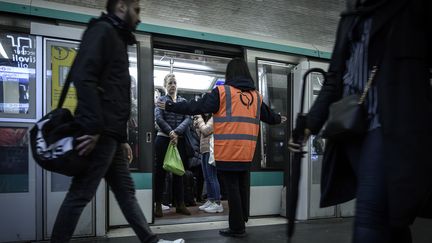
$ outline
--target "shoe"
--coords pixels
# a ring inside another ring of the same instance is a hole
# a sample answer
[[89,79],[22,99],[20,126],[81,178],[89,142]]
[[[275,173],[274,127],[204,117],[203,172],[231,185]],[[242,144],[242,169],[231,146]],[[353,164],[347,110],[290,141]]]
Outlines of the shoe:
[[157,202],[156,201],[154,216],[157,217],[163,217],[162,206],[162,204]]
[[163,204],[161,205],[162,211],[169,210],[170,208],[170,207]]
[[199,206],[199,210],[204,211],[205,208],[209,207],[212,203],[210,200],[208,200],[201,206]]
[[223,236],[230,237],[234,237],[241,238],[246,236],[246,234],[245,230],[241,231],[235,231],[228,228],[229,229],[224,229],[219,231],[219,234]]
[[179,205],[181,206],[176,207],[176,213],[182,214],[185,215],[191,215],[190,211],[187,208],[183,202],[182,204]]
[[218,204],[215,202],[214,202],[210,204],[211,205],[207,207],[203,210],[207,213],[222,213],[224,210],[222,204]]
[[156,243],[185,243],[185,240],[183,239],[177,239],[173,241],[165,240],[161,239]]

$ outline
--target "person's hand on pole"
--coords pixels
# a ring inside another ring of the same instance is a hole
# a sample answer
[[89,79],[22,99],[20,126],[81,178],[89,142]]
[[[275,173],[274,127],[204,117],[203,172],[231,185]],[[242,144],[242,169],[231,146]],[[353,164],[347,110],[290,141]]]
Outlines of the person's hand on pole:
[[309,129],[306,128],[304,131],[304,138],[302,144],[299,144],[294,142],[292,136],[290,139],[288,145],[288,149],[292,152],[302,152],[302,148],[306,145],[306,141],[307,142],[309,138],[311,133]]

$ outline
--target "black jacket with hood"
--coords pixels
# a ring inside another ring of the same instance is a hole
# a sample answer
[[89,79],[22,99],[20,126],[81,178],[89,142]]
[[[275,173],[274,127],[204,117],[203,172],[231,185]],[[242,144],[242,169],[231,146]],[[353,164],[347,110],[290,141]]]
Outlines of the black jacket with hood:
[[[219,109],[220,102],[218,89],[214,88],[211,93],[207,94],[201,99],[197,100],[198,101],[192,100],[187,102],[183,102],[175,103],[171,101],[166,101],[166,110],[182,114],[187,114],[192,115],[210,113],[216,113]],[[281,116],[272,111],[263,101],[261,108],[261,113],[260,120],[266,123],[271,124],[277,124],[281,123]],[[228,162],[224,161],[224,163],[216,163],[217,169],[219,170],[240,171],[249,170],[251,163]],[[236,80],[227,80],[225,84],[239,89],[243,91],[256,90],[252,79],[238,79]]]
[[123,143],[127,141],[127,122],[130,116],[131,100],[131,80],[129,72],[129,64],[127,50],[127,46],[136,42],[134,37],[131,31],[123,21],[114,15],[103,15],[97,19],[92,19],[82,38],[82,41],[71,71],[71,78],[76,88],[78,100],[75,116],[76,121],[82,129],[83,134],[103,134],[113,137],[118,141]]

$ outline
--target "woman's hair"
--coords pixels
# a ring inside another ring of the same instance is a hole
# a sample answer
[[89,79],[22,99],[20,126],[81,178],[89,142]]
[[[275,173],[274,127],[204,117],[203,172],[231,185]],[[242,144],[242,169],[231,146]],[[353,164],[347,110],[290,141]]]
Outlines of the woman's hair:
[[164,86],[165,88],[168,82],[168,80],[173,79],[171,78],[175,78],[175,75],[170,73],[171,74],[167,74],[164,78]]
[[228,63],[225,76],[225,80],[227,81],[231,81],[242,78],[243,79],[248,79],[252,80],[252,78],[248,67],[246,62],[243,59],[239,58],[234,58]]
[[117,4],[119,1],[123,1],[125,3],[129,6],[130,4],[135,2],[139,2],[139,0],[108,0],[106,4],[106,8],[107,12],[112,14],[113,13],[115,12],[115,8]]

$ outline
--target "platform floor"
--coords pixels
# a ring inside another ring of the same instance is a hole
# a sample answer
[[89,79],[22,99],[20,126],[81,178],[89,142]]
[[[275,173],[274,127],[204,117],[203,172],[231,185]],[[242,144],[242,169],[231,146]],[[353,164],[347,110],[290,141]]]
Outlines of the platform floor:
[[[187,243],[241,243],[245,242],[252,243],[276,243],[287,242],[286,229],[286,224],[277,224],[262,226],[248,226],[247,231],[248,235],[244,238],[239,239],[235,238],[223,237],[218,234],[218,228],[222,224],[212,224],[214,229],[206,230],[188,231],[188,227],[182,227],[183,230],[188,232],[168,233],[163,233],[163,227],[151,227],[155,232],[159,232],[160,238],[169,239],[184,238]],[[296,233],[291,243],[349,243],[351,238],[352,218],[346,219],[314,220],[296,224]],[[413,237],[413,243],[432,243],[432,220],[418,219],[412,227]],[[75,240],[72,242],[93,243],[137,243],[140,241],[134,236],[119,236],[119,233],[113,233],[108,238],[88,239],[83,239]],[[116,231],[129,231],[127,229],[115,230]],[[258,225],[261,223],[250,223],[253,225]],[[263,223],[265,221],[261,221],[254,221]],[[280,222],[285,219],[279,219]]]

